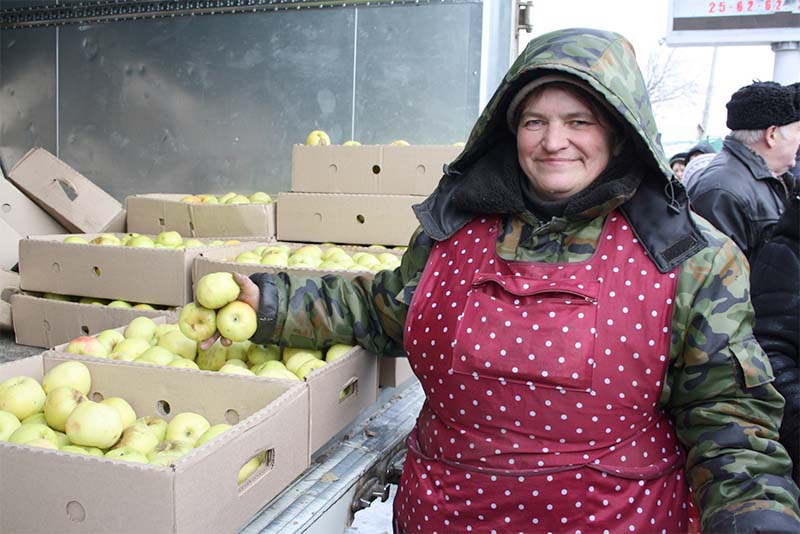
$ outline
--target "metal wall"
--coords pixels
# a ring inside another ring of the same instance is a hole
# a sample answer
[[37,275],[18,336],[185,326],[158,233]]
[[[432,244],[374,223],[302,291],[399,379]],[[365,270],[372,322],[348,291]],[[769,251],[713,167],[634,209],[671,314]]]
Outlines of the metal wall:
[[[281,191],[290,189],[291,144],[303,142],[309,130],[326,130],[336,144],[352,138],[365,143],[386,143],[402,138],[413,144],[447,144],[465,140],[479,111],[482,42],[487,38],[506,40],[506,34],[486,35],[481,26],[487,7],[482,1],[461,1],[373,7],[336,7],[152,19],[0,30],[0,159],[7,170],[32,146],[44,146],[120,200],[129,194],[151,192]],[[488,59],[496,72],[504,72],[509,64],[507,55]],[[16,7],[20,2],[0,0],[0,8]]]

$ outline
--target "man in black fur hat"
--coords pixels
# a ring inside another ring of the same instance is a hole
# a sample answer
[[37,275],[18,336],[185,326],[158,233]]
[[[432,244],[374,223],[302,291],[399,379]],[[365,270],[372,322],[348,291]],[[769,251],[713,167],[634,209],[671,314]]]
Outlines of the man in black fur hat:
[[727,125],[731,131],[724,141],[721,151],[704,170],[701,176],[690,184],[688,192],[695,210],[735,241],[750,260],[757,247],[767,237],[783,211],[789,193],[794,187],[792,175],[788,172],[796,163],[795,157],[800,147],[800,85],[783,86],[775,82],[755,82],[736,91],[727,105]]

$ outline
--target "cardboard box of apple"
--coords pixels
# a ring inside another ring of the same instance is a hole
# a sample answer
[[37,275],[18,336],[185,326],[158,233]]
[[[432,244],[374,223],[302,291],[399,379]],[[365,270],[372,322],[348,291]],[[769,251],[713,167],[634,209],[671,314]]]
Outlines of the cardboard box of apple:
[[204,194],[199,194],[187,195],[181,198],[181,202],[196,204],[213,204],[226,205],[249,204],[269,204],[275,201],[267,192],[258,191],[247,195],[234,192],[228,192],[222,195]]
[[106,306],[114,308],[126,308],[140,310],[175,310],[175,307],[133,302],[122,300],[101,299],[101,298],[72,295],[66,295],[49,292],[45,292],[36,296],[50,300],[54,300],[82,304],[100,306]]
[[[331,145],[331,140],[329,135],[323,130],[313,130],[308,135],[305,141],[305,144],[311,146],[327,146]],[[395,146],[411,146],[408,141],[401,139],[397,139],[388,144]],[[361,146],[361,142],[354,140],[348,140],[341,144],[344,146]],[[466,144],[463,142],[457,142],[452,144],[455,146],[462,147]]]
[[[122,397],[107,397],[98,402],[88,399],[92,377],[86,365],[78,361],[69,361],[58,364],[45,374],[41,383],[29,376],[15,376],[0,382],[0,441],[57,450],[64,452],[89,455],[166,467],[192,450],[214,439],[233,426],[226,423],[212,424],[202,415],[188,411],[175,414],[169,421],[155,415],[139,415]],[[238,479],[239,485],[257,469],[264,457],[257,454],[240,469]]]
[[239,240],[213,240],[205,242],[195,238],[185,238],[175,231],[163,231],[154,236],[145,235],[133,232],[124,234],[102,233],[90,239],[80,235],[71,235],[63,239],[63,243],[83,244],[109,246],[120,246],[138,248],[157,248],[180,249],[237,244]]

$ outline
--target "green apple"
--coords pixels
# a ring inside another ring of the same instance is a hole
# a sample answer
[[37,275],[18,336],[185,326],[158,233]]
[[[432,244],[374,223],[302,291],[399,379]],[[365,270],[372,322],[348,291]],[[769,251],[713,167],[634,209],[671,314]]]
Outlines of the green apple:
[[345,142],[344,141],[343,146],[361,146],[361,144],[359,141],[353,140],[349,140]]
[[353,260],[346,251],[340,247],[329,247],[323,251],[322,258],[323,260],[337,262],[348,262]]
[[57,438],[54,430],[50,428],[45,424],[39,423],[29,423],[27,424],[23,424],[9,436],[8,441],[9,443],[24,444],[36,439],[45,439],[56,445]]
[[292,252],[292,256],[299,255],[308,255],[318,259],[319,260],[323,260],[323,252],[322,248],[318,245],[312,244],[307,244],[309,245],[304,245],[297,248]]
[[158,323],[156,329],[156,338],[160,341],[167,333],[175,331],[179,331],[179,327],[177,323]]
[[0,411],[0,441],[8,441],[9,437],[21,426],[21,423],[15,415],[6,411]]
[[197,204],[201,203],[201,199],[198,196],[194,195],[188,195],[181,198],[181,202],[188,203]]
[[268,204],[274,202],[270,195],[264,192],[259,191],[252,193],[249,197],[250,203]]
[[[89,448],[71,444],[65,445],[59,447],[60,452],[65,452],[77,454],[90,455]],[[99,451],[102,453],[99,455],[103,456],[102,451]]]
[[214,371],[218,371],[226,363],[228,347],[221,344],[218,339],[209,349],[199,349],[198,354],[195,361],[199,368],[203,370]]
[[149,461],[146,455],[127,447],[121,447],[112,449],[105,453],[106,458],[131,462],[147,464]]
[[55,431],[56,437],[56,445],[57,445],[59,449],[63,446],[70,445],[71,443],[65,433],[60,431]]
[[202,247],[206,246],[201,240],[194,238],[188,238],[190,239],[185,239],[182,246],[186,249],[193,248]]
[[195,360],[197,354],[198,346],[197,341],[188,338],[179,330],[168,332],[159,338],[157,346],[165,349],[176,355],[189,360]]
[[122,244],[121,239],[113,234],[108,233],[104,233],[97,236],[89,241],[90,244],[94,244],[108,246],[121,246]]
[[114,301],[110,301],[107,305],[108,307],[123,308],[132,308],[132,304],[126,301],[120,300],[112,300]]
[[146,455],[156,447],[160,441],[154,432],[145,423],[138,421],[126,428],[125,429],[119,441],[114,445],[114,449],[123,447]]
[[326,350],[325,355],[325,361],[329,362],[329,363],[337,359],[345,354],[355,347],[353,345],[343,344],[334,344]]
[[228,200],[224,203],[230,205],[243,204],[250,204],[250,199],[246,196],[241,194],[237,194]]
[[108,405],[88,400],[78,404],[67,419],[65,426],[66,433],[73,444],[107,449],[117,442],[123,431],[123,424],[118,412],[115,408]]
[[162,418],[155,416],[144,416],[137,419],[136,424],[140,423],[145,425],[156,437],[160,442],[166,439],[167,421]]
[[407,141],[400,139],[399,139],[390,143],[391,145],[398,146],[410,146],[410,142],[409,144]]
[[150,464],[165,467],[169,467],[177,460],[191,451],[193,447],[192,444],[184,441],[166,440],[159,443],[147,456]]
[[226,355],[228,361],[239,360],[243,362],[247,360],[247,355],[249,348],[253,343],[248,340],[233,342],[228,348]]
[[322,351],[318,350],[298,348],[294,347],[284,347],[282,355],[282,360],[284,364],[294,355],[298,353],[307,353],[312,354],[315,358],[319,359],[323,359],[323,355]]
[[105,299],[101,299],[93,297],[81,297],[78,301],[78,303],[83,304],[103,306],[107,305],[109,301]]
[[39,439],[34,439],[30,441],[25,442],[24,445],[32,447],[46,448],[47,449],[58,450],[58,446],[53,442],[45,438],[37,438]]
[[297,368],[296,375],[301,379],[305,379],[305,377],[313,371],[328,364],[323,360],[313,359],[304,362]]
[[142,310],[154,310],[157,309],[152,306],[152,305],[145,303],[138,303],[132,306],[133,309]]
[[207,419],[203,416],[197,413],[191,412],[182,412],[175,415],[168,423],[166,435],[166,440],[182,441],[194,446],[196,442],[211,426]]
[[145,340],[151,345],[155,345],[156,341],[157,341],[155,336],[157,324],[150,318],[145,316],[139,316],[130,321],[124,331],[124,338],[137,338]]
[[88,242],[85,238],[78,236],[68,236],[62,241],[65,243],[84,244],[88,244]]
[[[256,376],[253,372],[245,366],[236,365],[232,363],[225,363],[218,371],[224,374],[233,374],[251,376]],[[241,361],[239,360],[232,360],[235,361]]]
[[246,362],[242,360],[234,358],[232,360],[229,356],[228,359],[223,367],[226,365],[234,366],[246,369],[250,370]]
[[261,256],[260,263],[263,265],[276,266],[283,267],[288,266],[289,256],[284,252],[269,252]]
[[200,199],[202,204],[217,204],[219,203],[219,199],[215,195],[207,194],[200,194],[196,196]]
[[269,369],[272,370],[280,370],[289,372],[285,365],[282,361],[276,360],[267,360],[267,361],[253,365],[251,368],[252,371],[258,375],[261,371]]
[[107,397],[100,402],[102,404],[110,406],[116,410],[122,423],[123,430],[133,424],[137,418],[136,414],[132,406],[124,399],[120,397]]
[[308,135],[306,139],[305,144],[310,146],[331,145],[330,138],[327,133],[321,130],[312,130]]
[[65,429],[66,420],[78,404],[87,400],[86,395],[80,391],[70,386],[61,386],[50,391],[47,395],[44,406],[44,414],[47,425],[51,428],[63,432]]
[[102,331],[95,336],[98,340],[102,342],[108,348],[110,352],[113,352],[114,348],[122,341],[125,339],[123,333],[113,329],[108,329]]
[[296,352],[287,359],[285,363],[287,369],[292,372],[296,374],[301,366],[305,363],[312,360],[321,361],[312,354],[308,352]]
[[177,247],[183,244],[183,238],[178,231],[163,231],[156,235],[155,243],[163,245],[167,247]]
[[228,192],[218,197],[218,201],[220,204],[224,204],[228,202],[229,200],[237,195],[237,193],[228,191],[230,192]]
[[217,312],[217,328],[222,336],[232,341],[242,341],[249,340],[255,333],[258,325],[256,312],[250,305],[241,301],[235,301],[227,304]]
[[134,360],[135,362],[161,366],[166,366],[174,360],[176,356],[172,352],[162,347],[154,346],[149,348],[140,355]]
[[381,253],[377,254],[377,258],[382,264],[389,265],[399,265],[400,261],[400,257],[395,254],[388,252],[384,252],[386,253]]
[[15,376],[7,379],[0,383],[0,410],[9,412],[15,416],[21,421],[31,415],[42,412],[46,398],[46,394],[39,382],[31,377],[27,376]]
[[364,267],[371,269],[374,267],[382,267],[380,260],[373,254],[364,252],[356,258],[354,253],[353,259],[356,263]]
[[47,292],[42,294],[42,298],[50,300],[54,300],[71,302],[76,299],[72,296],[54,293]]
[[87,396],[91,388],[91,375],[89,369],[84,363],[77,361],[67,361],[58,364],[47,371],[42,380],[42,386],[45,393],[48,393],[58,387],[71,386]]
[[125,243],[125,246],[139,248],[154,248],[155,243],[151,237],[144,235],[139,235],[132,238]]
[[70,341],[65,349],[65,352],[74,354],[91,356],[99,358],[108,358],[111,352],[107,345],[93,336],[80,336]]
[[143,353],[151,347],[150,343],[144,339],[136,338],[128,338],[119,342],[111,352],[110,358],[114,360],[125,361],[132,361],[139,357]]
[[47,425],[47,421],[43,411],[42,412],[38,412],[30,415],[20,420],[22,424],[38,423]]
[[217,331],[217,313],[213,310],[206,308],[196,303],[192,302],[184,306],[179,316],[178,324],[181,332],[188,338],[197,341],[202,341],[211,337]]
[[280,352],[280,348],[278,345],[270,344],[265,346],[251,343],[247,351],[246,359],[249,365],[252,366],[271,360],[281,360]]
[[215,438],[229,429],[232,428],[232,425],[225,423],[221,423],[212,426],[202,435],[198,439],[195,443],[195,448],[199,447]]
[[221,308],[227,304],[236,300],[239,296],[241,291],[240,287],[233,278],[233,274],[229,272],[215,272],[204,275],[198,282],[195,291],[196,301],[202,306],[206,308],[215,310]]
[[346,266],[340,263],[325,260],[320,263],[317,267],[318,270],[335,271],[342,270],[346,268]]
[[257,376],[262,377],[276,378],[280,379],[289,380],[294,380],[298,381],[301,379],[297,377],[298,376],[287,369],[280,369],[264,368],[257,373]]
[[177,357],[167,364],[167,367],[179,368],[183,368],[196,370],[200,369],[196,362],[192,360],[185,358],[181,357]]
[[261,263],[261,257],[253,251],[246,251],[239,254],[235,257],[233,261],[239,263]]
[[237,475],[237,483],[240,485],[244,483],[260,466],[263,462],[263,454],[259,454],[246,462],[239,471]]

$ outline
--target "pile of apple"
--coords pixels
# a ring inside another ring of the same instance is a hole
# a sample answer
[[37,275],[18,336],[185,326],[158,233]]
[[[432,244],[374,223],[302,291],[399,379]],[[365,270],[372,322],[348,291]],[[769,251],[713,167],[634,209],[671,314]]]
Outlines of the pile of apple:
[[146,303],[134,303],[122,300],[116,300],[104,299],[93,297],[86,297],[58,294],[56,293],[46,292],[41,294],[41,297],[51,300],[57,300],[84,304],[104,306],[120,308],[126,308],[144,310],[170,309],[170,307],[156,306]]
[[206,243],[195,238],[184,238],[176,231],[163,231],[154,237],[137,233],[129,233],[119,236],[112,233],[103,233],[89,240],[79,235],[72,235],[67,237],[62,241],[66,243],[102,245],[107,246],[122,246],[140,248],[160,248],[183,249],[211,246],[238,244],[239,240],[216,240]]
[[341,247],[335,246],[322,247],[314,244],[304,245],[292,250],[290,246],[285,244],[260,245],[252,250],[242,252],[229,260],[240,263],[252,263],[280,267],[299,267],[323,270],[361,270],[378,271],[386,269],[392,270],[400,265],[400,256],[389,251],[374,253],[363,251],[349,253]]
[[[331,145],[331,141],[329,136],[325,131],[319,130],[313,130],[308,135],[304,144],[311,146],[324,146]],[[390,143],[391,145],[400,146],[407,146],[411,145],[407,141],[399,139]],[[358,141],[353,140],[349,140],[342,143],[345,146],[359,146],[362,144]]]
[[[201,414],[190,412],[178,413],[168,421],[157,416],[138,416],[128,402],[120,397],[109,397],[97,402],[87,397],[91,389],[91,375],[86,365],[75,360],[58,364],[45,374],[41,383],[29,376],[15,376],[0,382],[0,441],[120,460],[168,467],[182,456],[215,438],[233,426],[226,423],[213,425]],[[257,455],[242,467],[238,476],[239,485],[263,462],[263,455]]]
[[185,203],[202,204],[221,204],[225,205],[248,204],[268,204],[274,202],[270,195],[264,192],[259,191],[248,195],[241,194],[233,192],[229,192],[219,196],[208,194],[187,195],[180,200]]

